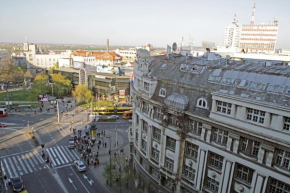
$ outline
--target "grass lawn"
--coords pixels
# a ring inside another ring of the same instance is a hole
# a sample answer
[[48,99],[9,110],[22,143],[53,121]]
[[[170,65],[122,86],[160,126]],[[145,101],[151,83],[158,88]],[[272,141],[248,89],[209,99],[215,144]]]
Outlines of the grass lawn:
[[[99,102],[99,106],[101,107],[105,106],[109,107],[113,107],[114,105],[115,104],[111,101],[104,100],[100,100]],[[86,108],[91,107],[91,103],[87,103],[80,105],[81,107]],[[93,107],[97,107],[98,106],[98,102],[93,102]]]
[[[29,91],[25,90],[17,90],[15,91],[9,91],[8,93],[9,97],[9,101],[35,101],[38,99],[33,100],[29,100],[28,98],[29,94]],[[0,101],[6,101],[7,99],[7,93],[2,91],[0,93]]]

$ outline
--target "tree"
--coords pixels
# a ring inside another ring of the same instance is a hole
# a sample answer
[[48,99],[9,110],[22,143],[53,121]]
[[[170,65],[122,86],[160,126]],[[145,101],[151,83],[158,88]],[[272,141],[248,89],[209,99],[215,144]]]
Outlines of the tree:
[[103,169],[103,176],[108,179],[108,183],[112,185],[114,181],[120,188],[123,187],[128,186],[129,180],[131,181],[131,182],[135,180],[134,174],[133,173],[129,165],[129,161],[127,157],[120,153],[113,155],[110,162],[109,160],[105,165]]
[[38,74],[37,74],[34,79],[31,91],[29,97],[30,99],[35,100],[36,100],[39,94],[46,94],[50,92],[50,85],[47,84],[48,80],[48,76],[44,73],[46,72],[42,72]]
[[91,90],[89,90],[87,86],[83,84],[81,84],[76,87],[75,91],[72,91],[72,95],[75,100],[79,103],[84,102],[91,102],[89,101],[93,100],[93,95]]
[[7,86],[11,84],[22,83],[23,81],[23,75],[21,71],[17,69],[17,68],[14,64],[10,63],[7,63],[0,66],[0,81],[6,83],[7,85]]
[[55,73],[57,74],[52,74],[52,81],[54,88],[54,92],[57,97],[58,95],[58,97],[71,92],[72,85],[70,80],[68,79],[60,73]]

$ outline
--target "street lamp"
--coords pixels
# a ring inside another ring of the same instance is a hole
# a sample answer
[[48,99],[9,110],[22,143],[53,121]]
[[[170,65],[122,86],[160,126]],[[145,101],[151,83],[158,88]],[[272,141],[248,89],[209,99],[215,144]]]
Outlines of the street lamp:
[[110,148],[109,153],[110,151],[110,186],[112,186],[112,173],[111,160],[111,156],[112,152],[111,151],[111,136],[107,136],[108,139],[109,137]]

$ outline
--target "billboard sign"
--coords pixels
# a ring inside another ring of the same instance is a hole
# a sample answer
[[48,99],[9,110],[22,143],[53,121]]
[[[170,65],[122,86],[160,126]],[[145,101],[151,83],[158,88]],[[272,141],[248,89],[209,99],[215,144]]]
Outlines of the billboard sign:
[[125,90],[119,90],[119,96],[125,96]]
[[43,102],[48,101],[48,95],[46,94],[42,95],[38,95],[38,101]]

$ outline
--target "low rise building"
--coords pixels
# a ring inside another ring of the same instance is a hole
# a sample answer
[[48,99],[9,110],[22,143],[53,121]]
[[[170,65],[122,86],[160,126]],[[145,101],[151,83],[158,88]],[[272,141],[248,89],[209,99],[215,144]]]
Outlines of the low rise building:
[[176,54],[151,57],[146,50],[138,50],[137,59],[134,65],[134,82],[131,89],[132,94],[133,112],[132,128],[128,131],[131,157],[130,161],[136,179],[135,184],[139,192],[162,192],[191,193],[196,192],[219,193],[248,193],[252,192],[267,193],[287,192],[290,188],[290,138],[290,66],[266,66],[260,63],[235,61],[214,57],[210,53],[205,57],[188,57]]

